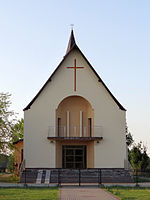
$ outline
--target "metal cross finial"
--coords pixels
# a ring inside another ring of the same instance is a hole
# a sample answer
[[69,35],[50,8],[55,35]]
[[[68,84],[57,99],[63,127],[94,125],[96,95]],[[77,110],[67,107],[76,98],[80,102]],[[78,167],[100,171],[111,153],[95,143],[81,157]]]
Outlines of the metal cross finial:
[[71,30],[73,30],[74,24],[70,24],[71,28]]

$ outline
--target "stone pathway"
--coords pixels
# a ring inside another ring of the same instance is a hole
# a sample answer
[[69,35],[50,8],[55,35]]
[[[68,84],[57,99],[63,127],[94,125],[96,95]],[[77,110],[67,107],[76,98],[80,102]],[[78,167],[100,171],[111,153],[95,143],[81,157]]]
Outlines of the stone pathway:
[[115,197],[108,192],[102,189],[98,188],[60,188],[59,193],[59,200],[88,200],[86,199],[93,200],[117,200],[119,199]]

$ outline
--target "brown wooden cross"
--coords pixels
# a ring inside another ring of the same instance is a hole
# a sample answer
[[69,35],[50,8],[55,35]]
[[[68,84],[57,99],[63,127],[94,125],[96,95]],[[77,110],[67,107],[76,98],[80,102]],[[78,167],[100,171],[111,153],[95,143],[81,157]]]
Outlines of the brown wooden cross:
[[66,67],[69,69],[74,69],[74,91],[76,91],[76,71],[77,69],[81,69],[85,67],[77,67],[76,64],[76,59],[74,59],[74,67]]

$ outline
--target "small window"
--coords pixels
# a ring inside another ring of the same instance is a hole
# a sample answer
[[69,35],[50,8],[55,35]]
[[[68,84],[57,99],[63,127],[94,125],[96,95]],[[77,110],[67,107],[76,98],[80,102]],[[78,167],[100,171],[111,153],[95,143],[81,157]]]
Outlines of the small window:
[[89,137],[92,137],[92,119],[90,118],[88,118],[88,133]]
[[58,137],[60,137],[61,133],[61,118],[58,118]]

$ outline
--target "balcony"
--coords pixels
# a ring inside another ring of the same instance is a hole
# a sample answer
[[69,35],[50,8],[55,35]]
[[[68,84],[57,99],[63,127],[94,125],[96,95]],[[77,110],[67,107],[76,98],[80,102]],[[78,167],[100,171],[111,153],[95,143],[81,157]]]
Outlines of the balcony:
[[57,127],[57,128],[54,126],[50,126],[49,129],[47,139],[48,139],[52,141],[96,141],[98,142],[103,139],[102,134],[102,127],[100,126],[89,127],[87,126],[79,127],[81,126],[70,126],[66,127],[66,126]]

